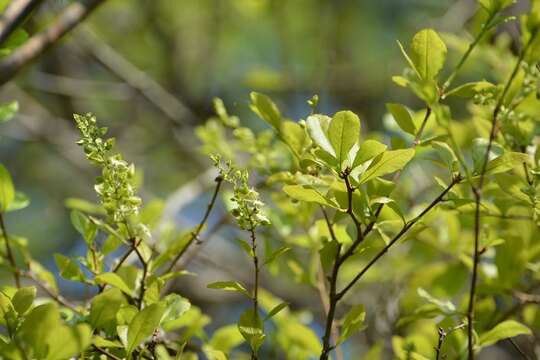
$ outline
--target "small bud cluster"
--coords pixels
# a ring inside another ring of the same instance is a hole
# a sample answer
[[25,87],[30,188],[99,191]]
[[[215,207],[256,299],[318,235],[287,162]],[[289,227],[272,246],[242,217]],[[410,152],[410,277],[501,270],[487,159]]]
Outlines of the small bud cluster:
[[271,223],[263,211],[264,204],[260,199],[259,193],[249,185],[249,176],[247,170],[243,170],[235,169],[229,160],[223,165],[220,156],[212,156],[212,159],[219,170],[222,178],[233,185],[233,196],[231,200],[234,204],[231,214],[235,217],[240,228],[244,230],[251,230],[260,225],[267,225]]
[[125,222],[132,216],[138,214],[141,203],[141,199],[137,196],[134,188],[132,184],[135,171],[134,166],[123,160],[120,154],[111,154],[114,144],[114,139],[105,139],[101,138],[108,132],[106,128],[97,126],[96,118],[91,114],[84,115],[74,115],[75,120],[82,137],[77,143],[82,146],[88,159],[102,169],[102,174],[97,179],[95,189],[106,212],[112,222],[117,223]]

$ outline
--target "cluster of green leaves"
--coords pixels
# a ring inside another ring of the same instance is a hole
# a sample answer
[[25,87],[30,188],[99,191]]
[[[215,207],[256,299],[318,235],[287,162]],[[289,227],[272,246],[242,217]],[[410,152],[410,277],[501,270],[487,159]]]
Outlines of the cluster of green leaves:
[[[164,203],[155,200],[144,207],[137,193],[137,174],[133,165],[123,159],[92,114],[74,116],[86,158],[100,170],[95,187],[98,203],[70,198],[71,222],[86,244],[85,256],[54,255],[61,278],[93,288],[93,296],[74,304],[60,294],[54,275],[30,257],[25,239],[9,233],[3,218],[4,214],[28,206],[28,198],[15,190],[10,173],[0,165],[0,217],[3,267],[15,278],[15,285],[0,288],[0,356],[11,359],[143,359],[255,359],[276,356],[289,359],[327,359],[345,345],[355,351],[353,339],[366,327],[381,340],[362,355],[370,359],[385,359],[385,344],[397,359],[473,358],[479,351],[503,339],[540,332],[540,313],[530,293],[540,285],[540,72],[536,66],[540,55],[540,1],[532,1],[532,10],[521,18],[520,52],[516,57],[502,35],[492,44],[486,41],[500,23],[517,20],[500,13],[514,2],[506,0],[479,0],[479,16],[485,21],[472,41],[426,29],[417,32],[408,46],[398,43],[408,68],[392,80],[417,97],[417,110],[398,103],[389,103],[383,124],[390,131],[366,133],[357,113],[341,110],[330,116],[320,113],[317,95],[308,101],[305,117],[296,121],[287,118],[267,95],[251,93],[251,108],[268,126],[258,133],[242,125],[239,118],[229,114],[221,100],[215,100],[216,116],[197,129],[202,152],[213,157],[218,173],[213,197],[199,225],[186,231],[160,221]],[[237,243],[253,263],[253,284],[246,285],[234,280],[209,283],[208,288],[240,293],[246,298],[245,309],[236,324],[226,324],[208,335],[205,328],[212,320],[186,298],[168,291],[170,283],[188,272],[178,267],[179,260],[199,237],[216,202],[222,201],[248,240]],[[267,290],[261,272],[281,282],[292,281],[321,302],[315,319],[306,308],[292,308],[279,296]],[[474,54],[475,63],[490,67],[489,78],[452,86]],[[14,102],[0,108],[0,122],[8,121],[18,109]],[[385,320],[376,315],[391,302],[399,308]],[[35,283],[47,297],[37,297],[36,287],[20,285],[22,280]],[[387,296],[380,287],[400,289],[398,295]],[[452,67],[448,59],[453,52],[462,56]],[[231,189],[219,192],[223,183]],[[322,326],[322,337],[315,332]]]

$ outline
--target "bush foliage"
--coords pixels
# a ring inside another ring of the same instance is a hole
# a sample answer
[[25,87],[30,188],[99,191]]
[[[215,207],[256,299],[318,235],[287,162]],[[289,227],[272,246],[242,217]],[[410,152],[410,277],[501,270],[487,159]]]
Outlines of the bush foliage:
[[[532,10],[518,19],[504,14],[512,0],[478,0],[483,23],[471,40],[423,28],[408,43],[399,43],[406,69],[391,80],[415,96],[410,106],[389,102],[384,122],[388,133],[364,131],[361,119],[350,110],[321,115],[318,95],[308,100],[304,118],[289,120],[268,96],[252,92],[249,105],[268,127],[258,133],[242,125],[239,118],[228,113],[221,99],[214,102],[216,115],[196,130],[202,152],[211,158],[216,168],[215,188],[207,208],[201,210],[201,222],[192,229],[165,228],[159,220],[164,207],[157,202],[143,203],[138,193],[135,167],[118,152],[114,142],[91,114],[74,116],[82,150],[98,174],[95,183],[96,203],[80,199],[69,201],[72,223],[86,245],[86,255],[72,258],[56,253],[55,260],[60,277],[93,288],[92,296],[76,303],[61,295],[53,273],[31,257],[25,239],[9,232],[3,216],[30,205],[29,199],[15,188],[9,170],[0,165],[0,221],[2,237],[2,265],[15,281],[0,291],[0,355],[7,359],[197,359],[336,358],[401,359],[472,359],[482,350],[504,340],[520,335],[529,336],[540,332],[539,298],[533,293],[540,285],[540,50],[540,1],[532,1]],[[250,284],[225,277],[206,285],[211,289],[238,293],[246,306],[236,322],[207,331],[211,319],[181,294],[171,292],[171,283],[192,275],[181,264],[205,233],[208,220],[218,203],[223,203],[238,226],[238,250],[251,260]],[[304,287],[320,308],[299,308],[265,288],[263,275]],[[500,24],[519,22],[521,31],[517,53],[505,32],[494,35]],[[487,63],[492,72],[463,80],[460,75],[469,62]],[[363,336],[367,339],[363,354],[347,354],[347,344]],[[17,111],[16,102],[1,107],[0,122],[9,121]],[[319,328],[309,314],[321,315]],[[380,329],[382,321],[393,329]]]

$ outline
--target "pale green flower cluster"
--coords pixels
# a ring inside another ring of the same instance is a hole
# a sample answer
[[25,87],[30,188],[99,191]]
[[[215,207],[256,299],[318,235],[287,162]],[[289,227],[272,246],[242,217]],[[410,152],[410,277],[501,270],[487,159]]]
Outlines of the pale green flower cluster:
[[114,139],[105,139],[101,138],[106,134],[107,129],[103,127],[98,127],[95,116],[91,114],[84,115],[74,115],[75,120],[82,137],[78,142],[83,148],[86,155],[89,160],[101,168],[103,174],[97,178],[95,189],[100,199],[102,205],[106,211],[111,222],[118,223],[125,222],[132,216],[138,214],[141,204],[141,200],[137,195],[132,183],[135,173],[134,165],[123,160],[120,154],[111,153],[114,145]]

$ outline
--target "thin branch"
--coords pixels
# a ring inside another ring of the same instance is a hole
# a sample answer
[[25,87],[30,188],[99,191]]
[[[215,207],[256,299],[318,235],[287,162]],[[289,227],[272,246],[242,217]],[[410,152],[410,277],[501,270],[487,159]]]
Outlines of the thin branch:
[[61,305],[66,307],[77,313],[82,313],[76,306],[65,299],[62,295],[58,294],[45,283],[41,281],[35,273],[31,271],[20,271],[20,275],[31,280],[43,290],[50,297],[54,300]]
[[165,271],[165,273],[171,272],[179,260],[185,253],[188,249],[195,241],[199,237],[200,233],[205,225],[214,206],[216,202],[219,191],[223,181],[223,177],[219,176],[215,180],[216,184],[214,192],[201,221],[198,225],[196,229],[192,232],[191,236],[186,244],[182,249],[171,262],[169,266]]
[[491,27],[490,28],[491,23],[497,14],[497,12],[491,13],[486,21],[482,26],[481,30],[473,41],[469,44],[468,48],[452,72],[444,83],[442,87],[442,94],[443,92],[442,98],[444,98],[444,94],[445,92],[451,84],[454,79],[459,71],[465,63],[469,57],[473,50],[478,44],[483,37]]
[[6,256],[10,264],[14,278],[15,283],[17,288],[21,288],[20,280],[19,271],[17,267],[16,261],[12,250],[8,233],[5,224],[2,211],[0,213],[0,229],[4,238],[6,249]]
[[106,356],[111,359],[116,360],[122,360],[122,359],[102,348],[95,345],[93,345],[94,349],[100,353]]
[[105,0],[81,0],[66,7],[54,23],[41,32],[33,36],[27,41],[8,56],[0,61],[0,85],[4,84],[10,80],[26,65],[41,55],[47,50],[54,45],[65,35],[72,30],[92,13],[98,6],[102,4]]
[[482,193],[490,152],[498,130],[498,116],[501,110],[508,92],[520,68],[522,62],[528,49],[539,31],[537,30],[531,34],[530,38],[523,48],[508,80],[506,83],[501,95],[500,95],[493,111],[491,126],[488,143],[484,157],[482,167],[479,176],[479,180],[477,186],[471,186],[475,197],[474,238],[474,244],[473,265],[469,295],[469,301],[467,314],[468,326],[468,360],[474,360],[475,355],[474,352],[474,337],[473,328],[477,279],[478,275],[478,265],[480,258],[479,244],[480,240],[480,221],[481,219],[480,212]]
[[133,248],[138,257],[140,262],[141,262],[143,268],[143,272],[140,283],[140,291],[139,295],[138,302],[139,309],[142,309],[142,306],[144,301],[144,297],[146,290],[146,280],[148,273],[148,264],[147,262],[142,255],[137,247],[138,243],[133,242]]
[[520,354],[522,358],[526,360],[530,360],[526,353],[522,350],[512,338],[507,338],[507,339],[516,351]]
[[[253,295],[252,299],[254,316],[257,317],[259,312],[258,302],[259,280],[259,272],[260,274],[259,262],[257,252],[257,243],[256,239],[255,228],[253,224],[250,219],[251,225],[249,230],[251,239],[251,247],[254,269],[254,278]],[[251,356],[251,360],[257,360],[258,358],[256,352],[252,348]]]
[[8,38],[16,29],[26,19],[29,14],[43,2],[43,0],[13,0],[7,7],[4,12],[0,17],[0,45],[4,43]]
[[452,180],[452,181],[442,193],[436,198],[415,218],[407,223],[381,251],[358,273],[349,283],[344,289],[337,293],[337,298],[341,299],[368,270],[412,227],[425,215],[431,210],[439,203],[443,200],[444,196],[452,189],[454,185],[458,184],[462,179],[460,175],[456,175]]
[[414,142],[414,146],[416,146],[420,143],[423,132],[430,116],[432,111],[431,107],[427,107],[425,116],[424,117],[420,127],[415,137]]
[[111,46],[101,40],[87,27],[83,27],[77,34],[77,39],[88,52],[100,63],[115,75],[137,91],[160,111],[176,124],[182,126],[188,122],[192,122],[198,118],[189,107],[183,103],[177,98],[171,94],[156,81],[143,71],[138,68],[120,54]]
[[323,348],[321,353],[320,360],[329,360],[329,354],[334,347],[330,345],[330,340],[337,304],[339,300],[337,293],[337,283],[339,272],[340,263],[339,262],[341,248],[341,244],[339,242],[337,245],[335,257],[333,264],[332,274],[329,280],[330,286],[329,297],[329,309],[327,315],[326,321],[325,332],[323,338]]
[[441,327],[439,327],[438,332],[439,337],[438,338],[438,343],[436,349],[435,347],[436,355],[436,360],[438,360],[443,359],[442,354],[442,346],[446,337],[455,331],[463,328],[467,325],[463,323],[454,327],[447,330],[446,330]]

